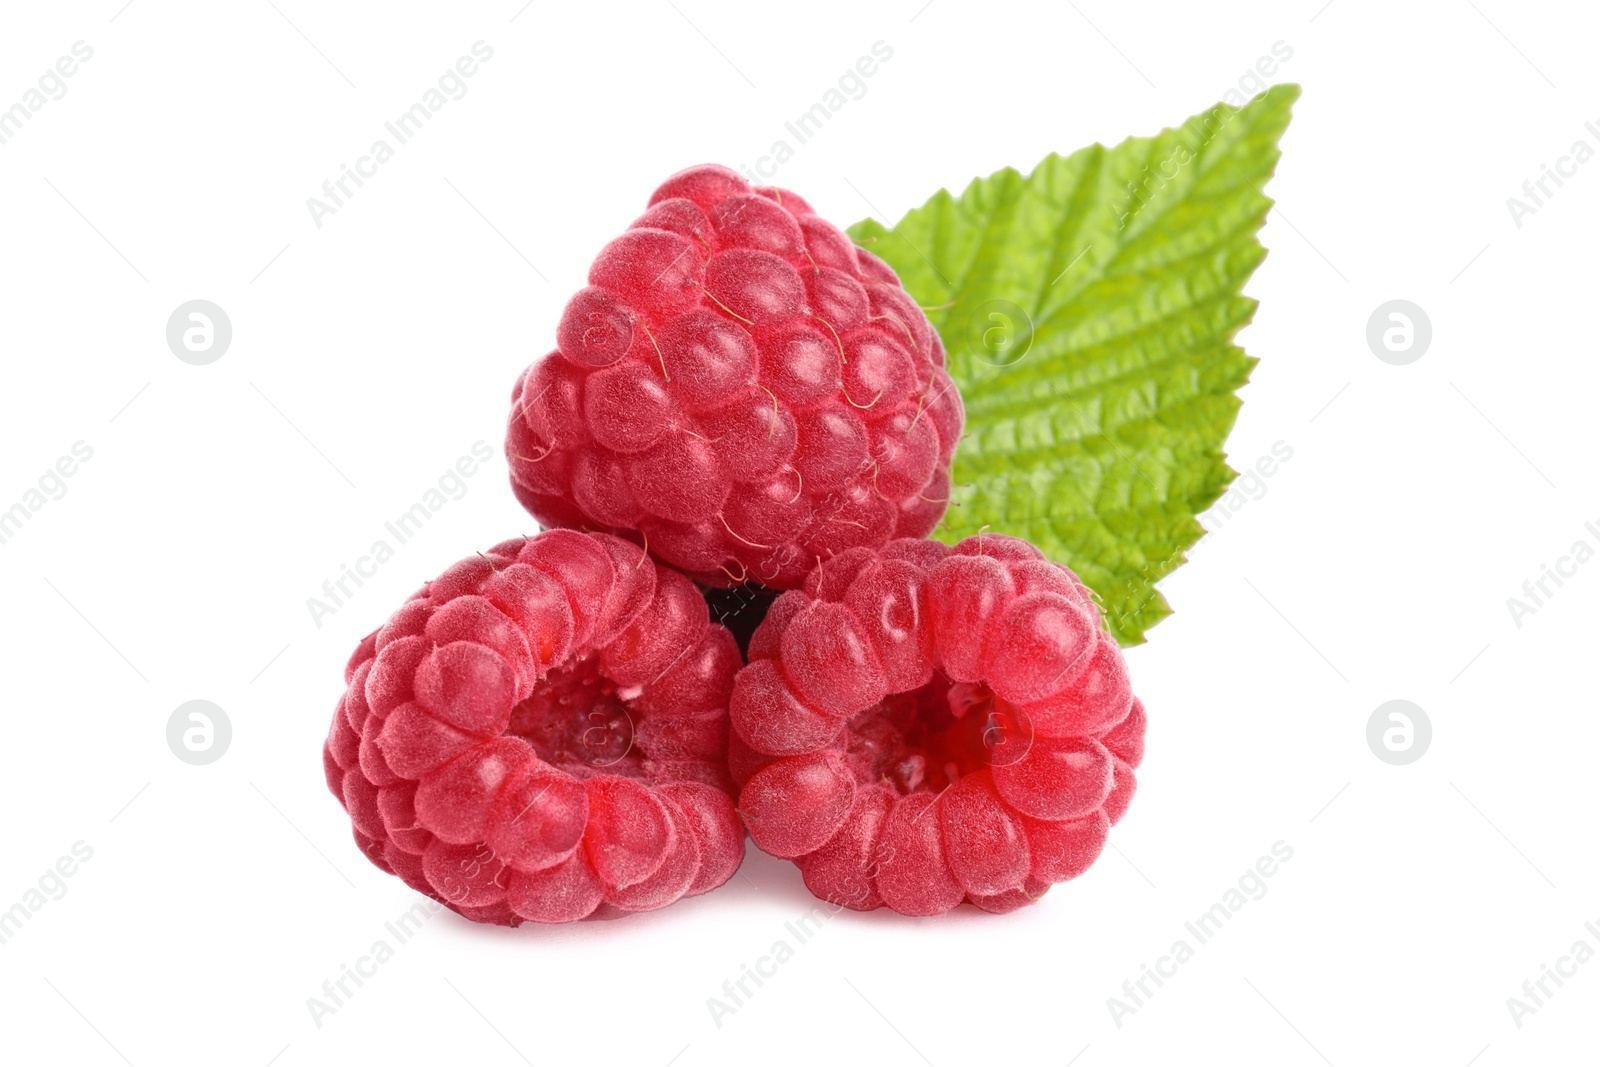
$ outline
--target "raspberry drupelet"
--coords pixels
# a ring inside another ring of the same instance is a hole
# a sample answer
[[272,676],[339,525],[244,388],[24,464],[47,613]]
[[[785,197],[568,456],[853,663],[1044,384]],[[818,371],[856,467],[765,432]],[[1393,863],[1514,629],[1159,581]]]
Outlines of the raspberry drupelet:
[[730,632],[710,621],[703,597],[686,577],[657,565],[636,545],[609,535],[557,530],[507,542],[459,562],[421,589],[353,653],[323,755],[327,783],[351,816],[356,842],[374,864],[471,919],[492,923],[559,922],[658,908],[719,886],[734,874],[743,856],[744,832],[733,807],[726,767],[727,703],[741,656]]
[[951,459],[964,425],[961,399],[947,371],[940,338],[892,270],[786,190],[753,186],[729,168],[706,165],[679,172],[655,191],[644,214],[602,250],[559,322],[556,350],[524,371],[514,389],[506,449],[516,496],[542,525],[612,531],[645,543],[652,554],[711,586],[753,581],[774,589],[796,588],[815,563],[853,547],[880,548],[890,537],[925,537],[941,519],[949,497]]
[[1020,539],[985,533],[950,547],[932,541],[896,540],[879,549],[850,549],[818,565],[800,589],[781,594],[754,635],[731,697],[730,771],[742,788],[738,807],[754,840],[765,852],[794,859],[813,894],[859,911],[885,906],[909,915],[942,914],[965,900],[987,911],[1006,912],[1037,900],[1052,884],[1075,877],[1091,866],[1132,797],[1144,743],[1145,711],[1133,694],[1119,647],[1101,624],[1100,609],[1074,574]]

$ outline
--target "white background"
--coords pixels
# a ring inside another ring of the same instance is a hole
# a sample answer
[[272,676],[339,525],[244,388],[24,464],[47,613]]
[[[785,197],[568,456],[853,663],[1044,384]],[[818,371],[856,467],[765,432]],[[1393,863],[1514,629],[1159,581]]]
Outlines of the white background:
[[[1592,1059],[1600,961],[1586,965],[1518,1028],[1505,1002],[1600,922],[1594,664],[1600,562],[1588,564],[1518,628],[1505,603],[1600,520],[1593,474],[1598,160],[1516,227],[1505,202],[1600,120],[1593,13],[1580,5],[1424,2],[1031,5],[947,0],[779,6],[687,0],[629,5],[367,3],[99,1],[6,7],[0,43],[0,106],[10,106],[79,39],[95,53],[0,152],[4,389],[0,396],[0,507],[10,507],[79,439],[94,455],[0,552],[5,714],[0,910],[18,902],[78,840],[94,854],[0,951],[0,1055],[10,1062],[267,1065],[396,1062],[706,1064],[814,1062],[825,1056],[888,1064],[1509,1064]],[[886,912],[836,917],[718,1028],[706,1005],[812,904],[794,869],[752,850],[739,877],[714,894],[627,921],[511,931],[437,916],[318,1028],[306,1004],[417,898],[359,857],[318,756],[348,652],[420,582],[473,550],[532,528],[508,491],[498,445],[517,371],[551,346],[559,310],[600,246],[638,214],[659,179],[697,161],[750,165],[880,39],[894,55],[777,177],[838,223],[901,212],[980,173],[1175,123],[1222,97],[1280,40],[1294,52],[1271,79],[1303,83],[1262,237],[1271,253],[1247,289],[1262,305],[1240,340],[1260,359],[1227,451],[1240,468],[1284,442],[1294,456],[1162,586],[1176,610],[1129,659],[1151,720],[1139,795],[1096,867],[1029,910],[912,921]],[[335,615],[314,626],[305,604],[481,438],[496,457]],[[320,230],[304,205],[481,38],[494,58]],[[1294,854],[1224,929],[1119,1028],[1106,1005],[1280,839]],[[1432,317],[1433,346],[1409,367],[1380,363],[1363,338],[1369,313],[1391,298],[1414,300]],[[1433,720],[1433,747],[1409,767],[1380,763],[1364,740],[1368,715],[1391,698],[1415,700]],[[171,310],[195,297],[221,304],[233,322],[232,348],[209,367],[180,363],[164,342]],[[188,767],[166,748],[167,716],[195,697],[224,707],[235,735],[219,763]]]

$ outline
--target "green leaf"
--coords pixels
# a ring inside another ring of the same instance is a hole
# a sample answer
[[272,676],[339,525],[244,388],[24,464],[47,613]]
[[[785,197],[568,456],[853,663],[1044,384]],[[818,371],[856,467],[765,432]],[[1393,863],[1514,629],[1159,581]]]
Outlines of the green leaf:
[[1216,500],[1235,476],[1222,451],[1241,403],[1235,394],[1256,362],[1231,341],[1257,307],[1241,290],[1266,253],[1255,236],[1272,202],[1261,192],[1280,155],[1277,145],[1300,88],[1280,84],[1239,108],[1221,104],[1160,135],[1048,157],[1026,177],[1009,168],[973,182],[957,197],[944,190],[889,229],[870,218],[849,229],[852,238],[889,262],[938,328],[965,405],[968,431],[956,454],[952,506],[935,536],[951,542],[986,528],[1023,537],[1075,571],[1100,599],[1112,634],[1129,646],[1171,610],[1154,584],[1177,567],[1204,530],[1195,518]]

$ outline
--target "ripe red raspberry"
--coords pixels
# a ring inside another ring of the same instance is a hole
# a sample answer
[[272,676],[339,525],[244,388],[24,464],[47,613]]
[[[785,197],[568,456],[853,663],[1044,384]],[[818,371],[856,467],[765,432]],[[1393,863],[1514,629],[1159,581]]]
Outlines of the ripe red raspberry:
[[705,602],[690,580],[649,560],[639,547],[609,535],[558,530],[508,542],[457,563],[418,592],[355,650],[346,670],[347,690],[338,703],[323,756],[328,785],[351,815],[356,840],[373,863],[473,920],[515,925],[524,920],[555,922],[658,908],[725,883],[742,862],[744,833],[733,807],[726,770],[727,702],[741,657],[730,632],[710,622]]
[[708,584],[726,586],[750,579],[773,588],[796,588],[814,563],[854,546],[879,547],[892,537],[926,537],[946,510],[952,456],[962,430],[963,410],[938,335],[887,264],[853,244],[792,192],[752,185],[726,167],[702,166],[679,172],[654,192],[645,214],[602,250],[560,320],[555,351],[526,370],[515,385],[506,447],[515,494],[542,525],[627,531],[657,556]]
[[754,841],[770,854],[794,859],[813,894],[860,911],[885,906],[912,916],[943,913],[965,900],[987,911],[1005,912],[1036,900],[1053,884],[1088,869],[1130,802],[1143,749],[1145,710],[1133,696],[1120,649],[1100,623],[1099,608],[1072,572],[1016,538],[980,534],[949,548],[933,541],[895,540],[878,550],[852,549],[820,564],[800,589],[781,594],[750,641],[749,664],[738,674],[731,700],[730,771],[742,787],[739,806]]

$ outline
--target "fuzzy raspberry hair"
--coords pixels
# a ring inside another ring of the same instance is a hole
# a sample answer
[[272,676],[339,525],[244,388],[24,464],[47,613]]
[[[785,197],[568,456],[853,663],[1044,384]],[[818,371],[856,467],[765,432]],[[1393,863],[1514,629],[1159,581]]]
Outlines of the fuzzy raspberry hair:
[[927,318],[885,262],[858,248],[791,191],[752,186],[731,169],[707,165],[679,172],[654,192],[644,215],[602,250],[560,320],[555,351],[526,370],[515,385],[506,449],[516,496],[542,525],[609,530],[646,543],[651,553],[707,584],[724,586],[750,580],[774,588],[796,588],[816,561],[854,547],[879,547],[892,537],[924,537],[934,528],[947,506],[951,459],[964,424],[960,397],[944,367],[945,351]]
[[328,786],[350,813],[356,841],[374,864],[473,920],[498,923],[556,922],[658,908],[725,883],[742,860],[744,834],[731,802],[725,764],[728,696],[741,658],[730,632],[710,622],[705,602],[690,580],[649,560],[638,546],[611,536],[558,530],[504,543],[456,564],[420,590],[353,653],[323,755]]
[[909,915],[941,914],[965,900],[985,910],[1004,913],[1036,900],[1051,886],[1088,869],[1132,798],[1143,747],[1146,714],[1131,689],[1119,647],[1102,626],[1098,607],[1072,573],[1020,539],[982,534],[950,548],[932,541],[895,540],[879,550],[853,549],[820,564],[801,589],[780,595],[753,637],[730,702],[730,769],[742,788],[739,807],[754,840],[768,853],[794,859],[813,894],[859,911],[885,906]]

